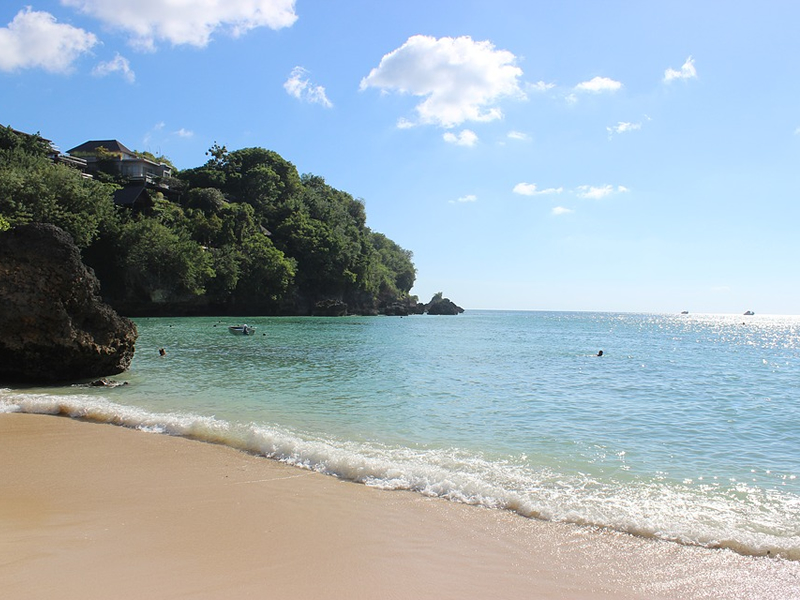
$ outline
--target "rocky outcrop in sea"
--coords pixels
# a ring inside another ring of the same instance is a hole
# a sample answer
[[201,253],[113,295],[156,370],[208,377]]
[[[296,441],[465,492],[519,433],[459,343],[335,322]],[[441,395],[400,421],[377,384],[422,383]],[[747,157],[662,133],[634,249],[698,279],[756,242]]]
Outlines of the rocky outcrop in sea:
[[31,224],[0,233],[0,381],[35,383],[71,382],[117,374],[127,369],[132,361],[137,333],[136,325],[128,319],[120,316],[100,299],[98,281],[93,272],[83,264],[79,251],[68,234],[53,225]]
[[437,293],[432,299],[424,308],[428,315],[457,315],[464,312],[464,309],[457,305],[448,298],[442,297],[441,293]]

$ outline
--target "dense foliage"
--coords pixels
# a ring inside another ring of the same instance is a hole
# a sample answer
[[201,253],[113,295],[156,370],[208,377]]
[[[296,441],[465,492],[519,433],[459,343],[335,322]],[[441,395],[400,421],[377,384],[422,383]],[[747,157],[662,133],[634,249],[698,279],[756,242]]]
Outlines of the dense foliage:
[[[126,182],[114,176],[113,164],[101,164],[102,176],[88,180],[77,170],[50,160],[50,144],[38,137],[22,134],[0,127],[0,228],[36,221],[54,223],[69,232],[100,279],[105,297],[111,304],[130,314],[223,314],[311,314],[319,305],[345,304],[349,312],[372,314],[394,305],[414,306],[416,298],[408,296],[416,275],[411,253],[367,227],[364,202],[328,185],[323,178],[315,175],[299,175],[294,165],[272,151],[258,147],[231,151],[215,143],[206,165],[176,173],[167,186],[147,190],[151,201],[145,210],[114,206],[113,192]],[[145,158],[164,162],[164,158],[141,154]]]

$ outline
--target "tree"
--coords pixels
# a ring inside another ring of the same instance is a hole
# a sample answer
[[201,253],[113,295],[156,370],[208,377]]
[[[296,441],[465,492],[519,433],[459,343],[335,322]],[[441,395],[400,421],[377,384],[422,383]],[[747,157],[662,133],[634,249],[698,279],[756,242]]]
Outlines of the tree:
[[375,252],[375,261],[384,268],[375,270],[378,277],[388,277],[389,281],[383,281],[380,285],[388,286],[390,292],[403,296],[409,293],[414,284],[416,276],[416,270],[412,261],[413,254],[409,251],[405,250],[381,233],[372,232],[370,240]]
[[293,282],[295,274],[295,263],[287,257],[273,245],[269,238],[263,235],[254,235],[245,239],[242,245],[242,260],[240,266],[240,274],[236,288],[237,302],[264,308],[276,308],[283,299]]
[[195,208],[200,210],[207,214],[219,213],[228,203],[224,195],[220,190],[213,187],[204,187],[202,188],[195,188],[190,190],[187,195],[185,205],[190,208]]
[[18,150],[25,154],[41,157],[47,157],[54,151],[50,143],[38,134],[27,134],[15,131],[10,127],[0,127],[0,150]]
[[12,148],[0,149],[0,214],[13,226],[34,222],[43,222],[55,224],[71,234],[76,244],[81,248],[86,248],[97,236],[100,225],[105,220],[115,218],[113,199],[114,186],[83,178],[79,172],[64,165],[54,163],[36,151],[30,152],[24,144],[18,144]]
[[206,282],[214,276],[212,257],[182,231],[177,233],[152,219],[145,218],[126,224],[121,233],[121,246],[126,254],[122,262],[128,300],[160,302],[181,302],[203,294]]

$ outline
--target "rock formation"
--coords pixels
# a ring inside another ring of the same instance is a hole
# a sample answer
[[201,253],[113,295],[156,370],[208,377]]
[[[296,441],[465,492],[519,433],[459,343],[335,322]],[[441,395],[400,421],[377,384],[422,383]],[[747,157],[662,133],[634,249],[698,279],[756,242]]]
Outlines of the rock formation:
[[323,300],[316,303],[312,312],[313,316],[346,316],[348,313],[348,305],[340,300],[329,299],[327,300]]
[[133,356],[137,331],[134,323],[120,316],[100,300],[98,279],[82,262],[79,251],[68,234],[53,225],[31,224],[0,233],[0,381],[38,383],[55,383],[102,377],[122,372],[129,367]]
[[449,299],[442,297],[442,293],[438,292],[425,307],[425,309],[428,315],[456,315],[464,312],[464,309],[458,306]]

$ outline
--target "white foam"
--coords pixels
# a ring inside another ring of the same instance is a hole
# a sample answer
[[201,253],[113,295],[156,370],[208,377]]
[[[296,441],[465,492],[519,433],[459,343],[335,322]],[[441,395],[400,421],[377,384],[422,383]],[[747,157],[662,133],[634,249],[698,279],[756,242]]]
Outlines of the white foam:
[[134,428],[147,432],[179,436],[224,445],[355,482],[390,490],[407,490],[454,501],[514,511],[526,517],[610,528],[638,535],[703,546],[728,548],[744,554],[771,555],[800,561],[800,497],[775,490],[766,490],[740,483],[727,487],[720,483],[667,483],[663,481],[601,482],[583,473],[563,474],[545,468],[535,469],[522,462],[491,460],[454,449],[416,449],[372,443],[366,444],[310,436],[286,429],[262,425],[232,423],[212,417],[178,413],[156,413],[111,402],[101,396],[30,394],[0,389],[0,411],[60,415]]

